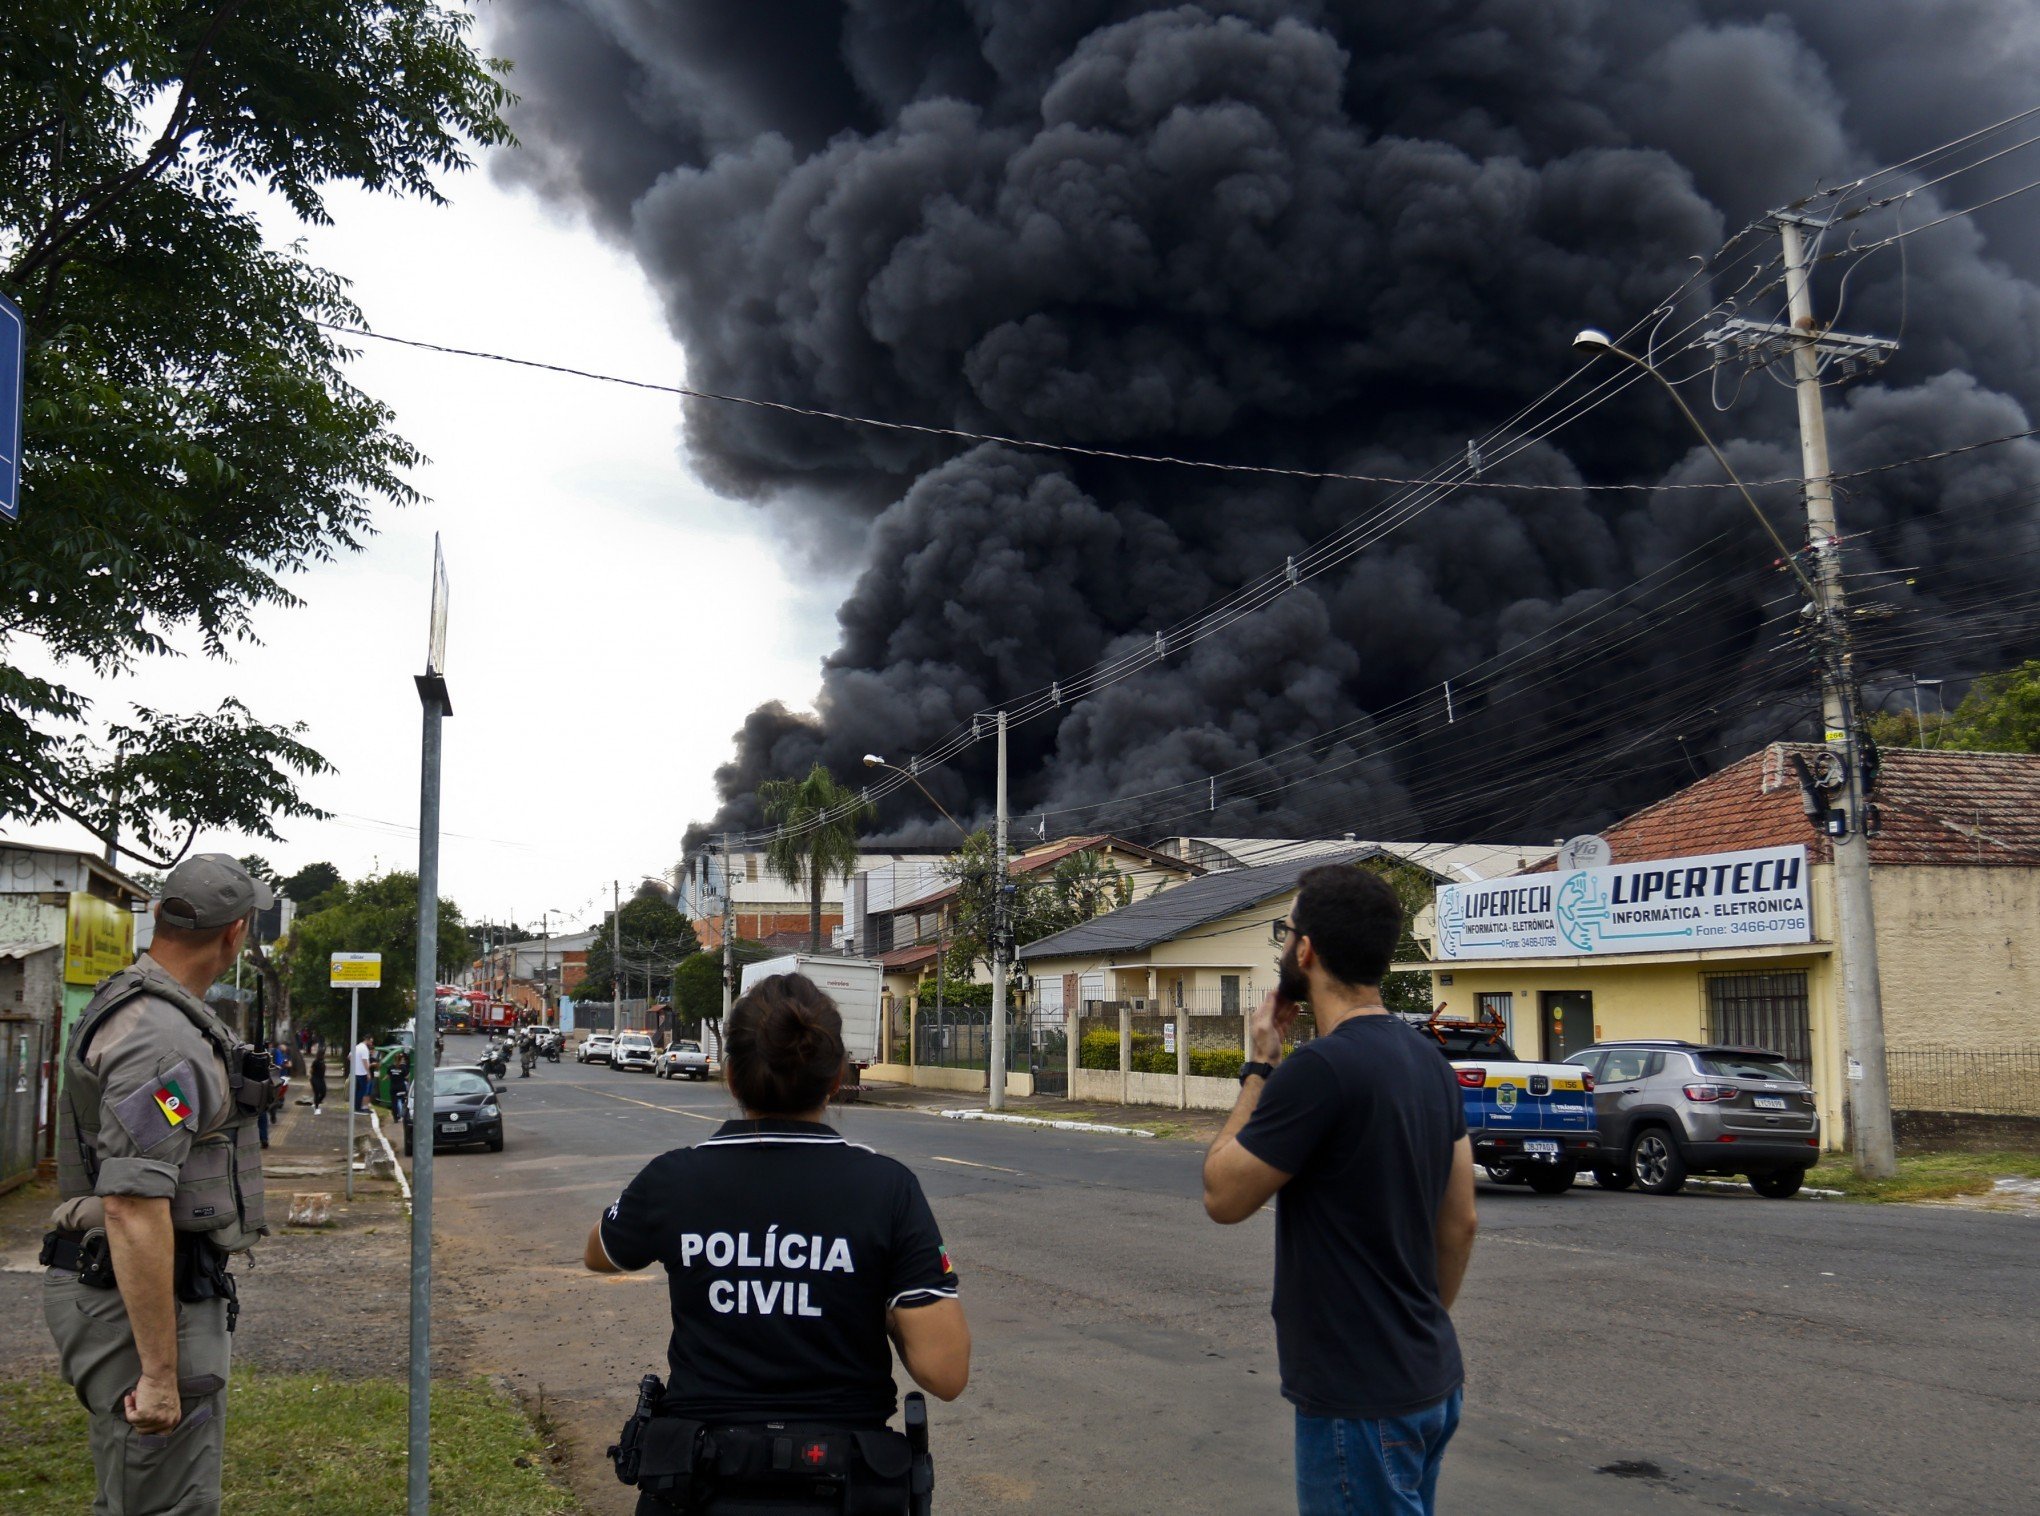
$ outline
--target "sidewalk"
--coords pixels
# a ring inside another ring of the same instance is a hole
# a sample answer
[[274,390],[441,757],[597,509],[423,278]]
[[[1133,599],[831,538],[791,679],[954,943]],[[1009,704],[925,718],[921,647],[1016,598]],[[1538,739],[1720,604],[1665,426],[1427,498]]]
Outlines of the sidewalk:
[[[1156,1136],[1208,1143],[1222,1127],[1227,1113],[1207,1110],[1183,1110],[1145,1105],[1127,1105],[1036,1096],[1008,1098],[1004,1108],[1006,1114],[1056,1121],[1076,1121],[1099,1125],[1134,1127],[1153,1132]],[[933,1090],[891,1083],[867,1082],[862,1086],[858,1104],[939,1114],[946,1111],[987,1109],[984,1091],[965,1093]]]

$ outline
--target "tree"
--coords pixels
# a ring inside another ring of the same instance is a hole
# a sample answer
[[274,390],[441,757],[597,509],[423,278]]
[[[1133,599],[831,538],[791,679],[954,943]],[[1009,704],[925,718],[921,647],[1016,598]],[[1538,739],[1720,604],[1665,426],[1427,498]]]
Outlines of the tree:
[[0,285],[27,313],[22,514],[0,540],[0,817],[73,819],[151,867],[168,867],[208,827],[274,838],[273,819],[318,815],[297,786],[328,767],[296,728],[265,723],[233,699],[208,714],[174,714],[137,706],[130,717],[103,724],[77,690],[14,665],[13,647],[115,673],[173,651],[182,632],[213,658],[251,640],[258,607],[295,604],[287,576],[359,546],[376,505],[415,498],[403,475],[420,458],[392,429],[390,411],[346,382],[335,326],[360,324],[341,279],[308,263],[299,247],[270,248],[241,194],[272,192],[309,222],[325,221],[327,188],[351,184],[438,201],[433,175],[467,167],[467,143],[505,142],[506,90],[469,44],[470,15],[433,0],[185,0],[172,4],[83,4],[76,0],[13,0],[0,40]]
[[697,1030],[702,1022],[718,1019],[721,1013],[722,965],[719,955],[707,952],[695,952],[676,965],[672,975],[671,1001],[675,1015],[676,1032],[683,1035]]
[[1909,700],[1897,711],[1871,713],[1865,724],[1878,746],[1890,748],[1922,746],[1936,749],[1993,752],[2040,753],[2040,660],[2029,660],[2015,667],[1977,678],[1955,711],[1943,714],[1928,710],[1916,713]]
[[[625,991],[623,998],[630,998],[629,985],[649,975],[653,999],[668,991],[672,982],[672,965],[699,950],[699,943],[688,919],[667,900],[661,887],[648,881],[621,907],[621,929]],[[588,950],[584,977],[575,997],[604,1001],[613,997],[613,925],[617,913],[607,913]]]
[[306,865],[282,882],[282,892],[301,907],[308,908],[344,882],[342,876],[333,863],[321,861]]
[[[1390,884],[1402,906],[1403,926],[1393,961],[1412,962],[1423,960],[1426,955],[1414,936],[1413,927],[1418,912],[1433,903],[1438,878],[1419,865],[1395,857],[1379,856],[1361,861],[1356,866],[1377,874]],[[1431,977],[1428,972],[1405,972],[1388,974],[1381,987],[1383,1000],[1388,1009],[1399,1014],[1427,1015],[1433,1010]]]
[[[1006,882],[1011,940],[1016,944],[1030,943],[1130,903],[1133,886],[1114,863],[1092,848],[1063,857],[1049,872],[1009,873]],[[997,916],[994,883],[997,876],[994,838],[982,828],[966,838],[960,850],[942,865],[944,874],[957,882],[946,971],[953,978],[969,980],[980,963],[989,969],[992,961],[992,928]]]
[[1940,746],[1979,751],[2040,753],[2040,660],[2028,660],[2019,666],[1977,679],[1949,720]]
[[[298,919],[294,928],[290,990],[302,1022],[322,1029],[332,1036],[344,1036],[348,1010],[348,994],[329,988],[329,962],[333,951],[381,953],[381,988],[361,993],[363,1027],[374,1030],[392,1027],[411,1016],[417,949],[417,876],[410,873],[391,873],[328,893],[334,903]],[[447,978],[470,960],[473,946],[458,906],[443,897],[439,902],[437,979]],[[436,982],[423,988],[428,995],[436,991]]]
[[860,823],[876,812],[857,792],[839,785],[825,767],[817,762],[804,779],[766,781],[757,792],[765,820],[778,829],[766,848],[767,864],[775,876],[794,888],[807,888],[810,908],[810,952],[819,952],[821,945],[821,899],[826,880],[849,877],[859,858],[857,838]]

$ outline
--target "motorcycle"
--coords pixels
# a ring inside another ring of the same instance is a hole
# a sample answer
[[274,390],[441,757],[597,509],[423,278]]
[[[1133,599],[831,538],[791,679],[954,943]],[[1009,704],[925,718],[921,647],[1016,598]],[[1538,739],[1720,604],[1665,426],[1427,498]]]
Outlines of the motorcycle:
[[506,1078],[508,1063],[508,1050],[503,1046],[492,1044],[485,1053],[478,1066],[485,1075],[493,1080]]

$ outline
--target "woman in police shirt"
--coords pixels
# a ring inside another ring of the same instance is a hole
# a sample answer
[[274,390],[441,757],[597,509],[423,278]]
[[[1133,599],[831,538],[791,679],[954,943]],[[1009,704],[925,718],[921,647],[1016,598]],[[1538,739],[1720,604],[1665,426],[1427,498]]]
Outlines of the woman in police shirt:
[[736,1003],[725,1027],[725,1077],[744,1114],[695,1147],[670,1150],[646,1165],[591,1231],[585,1250],[586,1267],[602,1274],[665,1265],[673,1313],[666,1412],[709,1422],[798,1421],[875,1428],[897,1409],[888,1337],[915,1383],[945,1401],[957,1398],[968,1380],[970,1336],[957,1292],[957,1277],[917,1179],[902,1163],[844,1139],[824,1122],[845,1063],[840,1014],[824,993],[804,975],[768,977]]

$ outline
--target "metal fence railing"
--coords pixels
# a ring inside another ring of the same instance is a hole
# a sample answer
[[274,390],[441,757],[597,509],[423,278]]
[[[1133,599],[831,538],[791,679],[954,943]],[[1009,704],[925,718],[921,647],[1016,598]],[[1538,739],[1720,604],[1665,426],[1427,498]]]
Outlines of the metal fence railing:
[[2040,1117],[2040,1044],[1981,1050],[1893,1050],[1886,1055],[1893,1110],[1972,1115]]

